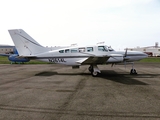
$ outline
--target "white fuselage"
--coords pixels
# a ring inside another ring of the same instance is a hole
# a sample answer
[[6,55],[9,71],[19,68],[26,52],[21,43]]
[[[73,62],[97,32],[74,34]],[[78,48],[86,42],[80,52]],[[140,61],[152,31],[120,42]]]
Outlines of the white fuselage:
[[[72,47],[55,50],[50,51],[42,53],[35,55],[37,56],[36,59],[39,59],[37,60],[48,62],[62,64],[74,66],[75,65],[81,65],[78,61],[84,60],[90,57],[91,56],[108,56],[109,58],[106,62],[106,64],[111,63],[120,63],[125,61],[127,62],[131,62],[140,60],[147,57],[148,56],[144,53],[136,51],[128,51],[125,57],[125,51],[114,51],[113,49],[109,48],[108,47],[103,45],[98,45],[100,46],[96,46],[78,47]],[[87,64],[91,64],[93,63],[89,63]]]

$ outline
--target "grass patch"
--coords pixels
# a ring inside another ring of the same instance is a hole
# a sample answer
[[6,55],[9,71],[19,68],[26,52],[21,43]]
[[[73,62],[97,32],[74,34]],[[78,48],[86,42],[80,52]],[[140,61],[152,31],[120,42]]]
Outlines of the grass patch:
[[2,56],[0,56],[0,64],[10,64],[10,60],[9,62],[8,57]]
[[138,62],[151,63],[160,63],[160,57],[149,57],[144,59],[143,59]]

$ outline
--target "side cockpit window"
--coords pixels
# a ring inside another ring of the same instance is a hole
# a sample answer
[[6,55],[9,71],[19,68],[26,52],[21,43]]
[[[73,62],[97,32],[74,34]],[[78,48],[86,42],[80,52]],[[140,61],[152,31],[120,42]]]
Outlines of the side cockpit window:
[[98,51],[108,51],[106,48],[105,50],[105,46],[98,46]]
[[108,52],[108,49],[104,46],[98,46],[98,51],[101,51]]

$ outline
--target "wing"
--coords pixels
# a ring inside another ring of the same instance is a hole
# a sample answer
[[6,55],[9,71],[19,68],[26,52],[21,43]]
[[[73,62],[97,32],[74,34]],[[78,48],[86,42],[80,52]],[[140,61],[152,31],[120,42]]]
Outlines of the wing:
[[107,56],[90,56],[90,57],[83,59],[79,61],[76,62],[80,64],[82,65],[89,64],[102,64],[106,63],[106,61],[111,57]]

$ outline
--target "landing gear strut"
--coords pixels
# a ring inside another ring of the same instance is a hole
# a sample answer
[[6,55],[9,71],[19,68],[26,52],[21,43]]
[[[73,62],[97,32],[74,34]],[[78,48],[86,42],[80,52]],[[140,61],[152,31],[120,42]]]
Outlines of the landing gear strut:
[[102,72],[98,69],[97,65],[90,65],[90,67],[88,69],[91,73],[93,77],[99,76],[98,75]]
[[136,74],[137,74],[136,70],[134,68],[134,62],[132,65],[132,70],[131,68],[130,74],[133,74],[131,75]]
[[90,72],[93,72],[93,66],[91,64],[88,69]]

